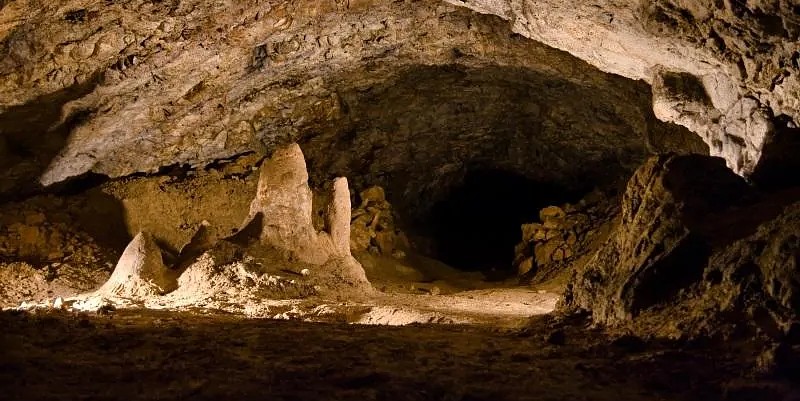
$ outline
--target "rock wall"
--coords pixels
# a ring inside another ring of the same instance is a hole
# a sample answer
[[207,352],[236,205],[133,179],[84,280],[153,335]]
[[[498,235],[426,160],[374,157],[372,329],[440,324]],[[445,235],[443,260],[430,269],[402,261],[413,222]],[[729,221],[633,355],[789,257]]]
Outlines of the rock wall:
[[764,148],[775,134],[775,124],[786,125],[787,121],[776,121],[775,117],[784,115],[789,118],[789,126],[796,126],[800,118],[800,9],[792,0],[770,0],[751,2],[732,0],[721,1],[699,0],[618,1],[611,0],[567,2],[556,0],[448,0],[453,4],[496,15],[510,21],[514,31],[540,42],[568,52],[603,70],[633,79],[642,79],[653,84],[653,109],[659,118],[683,125],[700,135],[710,147],[711,154],[725,158],[728,166],[738,173],[748,175],[755,169]]
[[661,156],[649,160],[631,179],[622,201],[621,222],[592,259],[577,270],[567,287],[562,307],[568,310],[588,310],[596,323],[629,328],[644,336],[680,337],[704,335],[732,336],[758,333],[782,341],[797,323],[797,262],[800,227],[796,222],[798,191],[760,195],[724,166],[721,160],[697,156]]

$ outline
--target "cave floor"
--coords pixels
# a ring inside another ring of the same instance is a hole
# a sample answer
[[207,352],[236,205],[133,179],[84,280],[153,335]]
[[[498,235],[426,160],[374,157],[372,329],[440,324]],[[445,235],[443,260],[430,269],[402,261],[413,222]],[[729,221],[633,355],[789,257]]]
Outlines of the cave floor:
[[346,400],[645,400],[788,399],[792,385],[778,381],[757,383],[742,375],[747,348],[730,345],[700,345],[612,341],[603,332],[586,328],[583,321],[561,323],[547,316],[535,318],[523,329],[502,329],[476,326],[442,325],[377,326],[254,319],[232,315],[140,310],[121,310],[103,314],[0,312],[0,398],[7,400],[157,400],[185,399]]

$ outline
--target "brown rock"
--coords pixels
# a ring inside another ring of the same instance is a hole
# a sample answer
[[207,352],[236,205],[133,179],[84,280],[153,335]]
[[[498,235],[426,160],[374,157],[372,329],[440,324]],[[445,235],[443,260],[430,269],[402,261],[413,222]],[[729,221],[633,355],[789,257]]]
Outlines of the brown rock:
[[518,274],[521,275],[527,274],[533,267],[533,257],[527,257],[529,258],[525,258],[522,262],[518,264]]
[[542,221],[546,224],[548,220],[560,219],[566,216],[564,210],[557,206],[549,206],[540,210],[539,216]]
[[636,315],[644,309],[665,301],[682,289],[700,280],[709,252],[709,240],[704,234],[702,224],[708,213],[723,210],[745,199],[752,191],[742,179],[726,168],[721,159],[701,156],[681,156],[667,155],[652,158],[637,171],[629,182],[622,202],[622,221],[611,237],[582,271],[578,271],[565,293],[565,303],[568,307],[591,310],[594,321],[609,324],[616,324]]

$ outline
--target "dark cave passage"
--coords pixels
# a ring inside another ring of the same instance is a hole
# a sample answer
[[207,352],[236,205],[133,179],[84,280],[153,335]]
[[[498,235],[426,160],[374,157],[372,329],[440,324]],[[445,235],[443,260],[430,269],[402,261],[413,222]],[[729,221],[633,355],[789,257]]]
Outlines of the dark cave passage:
[[469,171],[462,182],[451,190],[446,198],[436,203],[430,211],[428,223],[434,246],[435,257],[459,269],[471,271],[491,271],[512,273],[512,263],[514,247],[521,239],[520,225],[537,221],[539,210],[546,206],[578,200],[583,191],[571,190],[553,183],[536,182],[516,173],[500,170],[489,169]]

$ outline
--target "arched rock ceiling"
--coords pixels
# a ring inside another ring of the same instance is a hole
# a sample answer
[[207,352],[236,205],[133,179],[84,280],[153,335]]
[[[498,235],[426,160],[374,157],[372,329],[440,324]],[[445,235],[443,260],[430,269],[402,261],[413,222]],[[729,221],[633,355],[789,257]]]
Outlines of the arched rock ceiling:
[[510,21],[515,32],[570,53],[606,71],[634,79],[644,79],[654,85],[654,110],[659,118],[681,124],[702,136],[709,145],[712,154],[724,157],[730,167],[740,174],[750,174],[759,160],[764,146],[775,132],[774,117],[784,115],[793,120],[794,127],[800,120],[800,4],[795,0],[651,0],[631,1],[609,0],[575,1],[545,0],[446,0],[451,3],[498,16]]
[[[7,171],[0,186],[5,191],[38,178],[46,185],[91,172],[117,177],[176,164],[203,165],[250,151],[269,152],[277,143],[300,140],[314,165],[324,173],[354,173],[377,179],[417,166],[421,173],[409,179],[418,189],[447,177],[447,172],[475,162],[519,170],[538,179],[560,180],[602,175],[604,168],[628,168],[650,150],[698,148],[684,131],[654,119],[648,85],[602,72],[570,55],[513,34],[505,20],[433,0],[417,1],[362,0],[340,1],[157,1],[6,0],[0,3],[0,151],[7,154],[0,163]],[[515,20],[514,28],[538,40],[547,40],[522,27],[512,3],[485,4],[485,9]],[[624,69],[614,71],[633,78],[648,78],[642,70]],[[587,60],[598,63],[608,54],[601,52]]]

